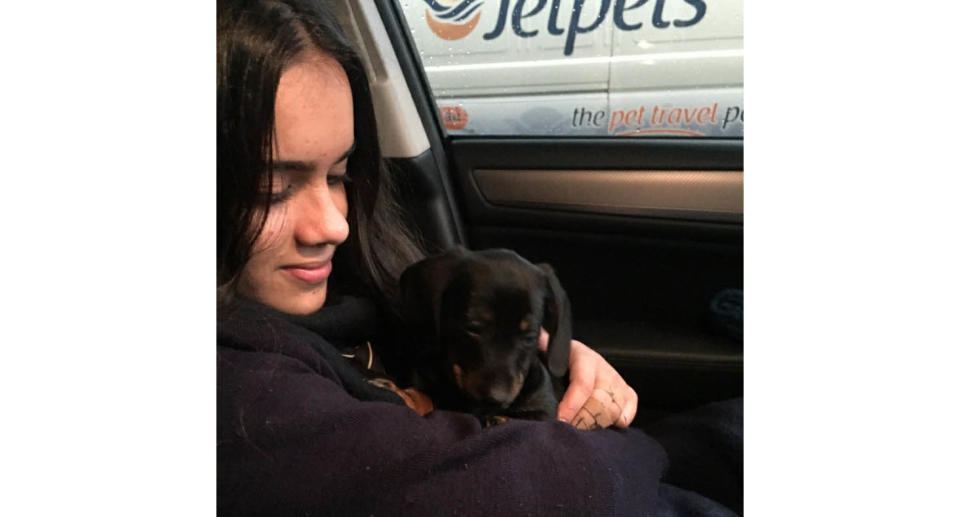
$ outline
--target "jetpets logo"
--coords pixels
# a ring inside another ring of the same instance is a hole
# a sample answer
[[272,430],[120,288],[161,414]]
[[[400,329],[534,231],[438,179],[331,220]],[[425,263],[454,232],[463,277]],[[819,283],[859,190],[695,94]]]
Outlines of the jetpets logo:
[[482,14],[479,10],[483,2],[478,0],[424,0],[428,7],[426,11],[426,21],[432,32],[442,39],[449,40],[458,40],[464,38],[475,29]]
[[[535,37],[539,34],[565,38],[563,55],[568,56],[573,53],[577,36],[592,32],[611,18],[616,29],[626,32],[652,28],[657,30],[692,27],[702,21],[707,11],[707,0],[591,0],[590,5],[597,12],[588,14],[586,7],[587,0],[500,0],[490,31],[482,35],[484,40],[497,39],[507,32],[508,20],[510,29],[517,37],[526,38]],[[426,19],[429,28],[439,37],[446,40],[458,40],[464,38],[476,28],[482,14],[480,8],[484,3],[480,0],[422,0],[427,4]],[[676,17],[666,16],[668,1],[671,6],[679,6],[683,13]],[[560,23],[560,12],[569,8],[570,17],[565,23]]]

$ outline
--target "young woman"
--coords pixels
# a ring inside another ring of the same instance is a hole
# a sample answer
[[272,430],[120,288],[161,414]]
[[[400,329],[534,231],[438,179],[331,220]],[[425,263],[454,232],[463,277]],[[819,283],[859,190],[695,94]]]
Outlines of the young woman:
[[[564,422],[511,421],[484,431],[474,416],[432,409],[423,394],[394,387],[377,365],[377,349],[391,345],[380,309],[393,293],[400,272],[424,255],[393,197],[391,177],[382,166],[368,84],[362,66],[325,5],[314,0],[238,1],[218,2],[218,198],[217,202],[218,352],[218,506],[224,514],[405,515],[452,514],[659,514],[698,504],[722,512],[729,511],[709,499],[668,487],[666,498],[659,481],[668,462],[658,442],[634,429],[584,431]],[[570,422],[581,412],[603,413],[590,426],[627,428],[635,413],[637,396],[599,355],[575,340],[571,350],[571,386],[561,403],[559,418]]]

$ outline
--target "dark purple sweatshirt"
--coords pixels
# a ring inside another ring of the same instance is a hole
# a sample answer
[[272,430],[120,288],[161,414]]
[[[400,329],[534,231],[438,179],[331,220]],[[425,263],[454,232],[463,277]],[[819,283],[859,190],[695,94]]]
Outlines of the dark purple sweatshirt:
[[658,482],[667,462],[659,443],[635,429],[580,431],[563,422],[537,422],[513,420],[485,430],[472,415],[438,410],[421,418],[390,391],[371,386],[323,336],[263,306],[244,302],[227,313],[218,323],[217,393],[218,512],[222,515],[505,515],[655,515]]

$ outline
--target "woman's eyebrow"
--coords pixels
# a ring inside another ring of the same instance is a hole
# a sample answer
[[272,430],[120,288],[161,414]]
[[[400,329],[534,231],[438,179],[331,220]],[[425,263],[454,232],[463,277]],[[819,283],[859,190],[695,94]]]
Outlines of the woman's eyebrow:
[[311,172],[316,170],[317,166],[316,162],[312,162],[292,160],[282,160],[280,161],[274,161],[272,167],[274,171],[289,172]]

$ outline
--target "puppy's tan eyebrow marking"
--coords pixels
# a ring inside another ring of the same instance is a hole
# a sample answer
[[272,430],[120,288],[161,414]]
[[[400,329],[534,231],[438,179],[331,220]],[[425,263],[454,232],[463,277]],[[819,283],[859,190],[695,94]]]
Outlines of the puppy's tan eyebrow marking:
[[479,309],[470,312],[471,319],[483,324],[487,324],[494,319],[494,315],[490,310],[486,309]]
[[521,331],[525,331],[529,329],[531,324],[529,320],[525,319],[524,319],[520,321],[520,323],[519,327]]

